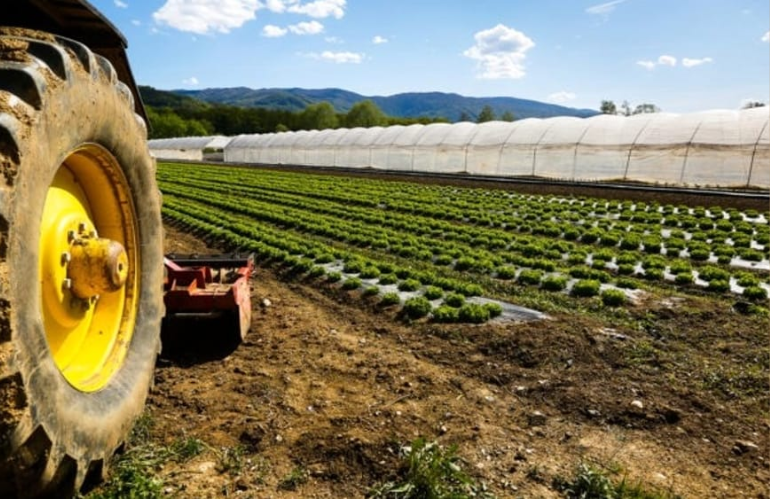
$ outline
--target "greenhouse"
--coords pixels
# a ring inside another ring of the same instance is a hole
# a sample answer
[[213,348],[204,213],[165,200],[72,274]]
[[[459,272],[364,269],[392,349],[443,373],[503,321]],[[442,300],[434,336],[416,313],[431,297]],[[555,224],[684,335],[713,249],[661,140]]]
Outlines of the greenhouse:
[[183,160],[200,161],[204,159],[204,152],[208,150],[212,151],[223,150],[228,143],[230,142],[231,138],[222,136],[208,136],[206,137],[186,137],[157,139],[149,140],[148,144],[151,154],[158,159],[171,160]]
[[431,172],[518,177],[523,176],[575,181],[635,181],[667,185],[770,188],[770,111],[763,107],[738,111],[720,110],[681,115],[666,113],[642,114],[628,117],[601,115],[586,119],[566,117],[505,122],[438,124],[291,132],[237,136],[224,148],[225,162],[276,164],[328,167],[367,168],[414,172]]

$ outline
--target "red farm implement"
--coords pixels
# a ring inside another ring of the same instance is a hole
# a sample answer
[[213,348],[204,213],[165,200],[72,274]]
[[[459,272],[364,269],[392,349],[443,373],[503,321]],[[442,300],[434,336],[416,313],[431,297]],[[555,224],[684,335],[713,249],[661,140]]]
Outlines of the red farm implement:
[[237,346],[248,332],[251,322],[251,297],[249,279],[254,269],[253,256],[227,255],[206,256],[173,254],[165,256],[164,302],[166,309],[162,330],[163,352],[194,351],[201,353],[213,353],[202,351],[212,347],[223,348]]

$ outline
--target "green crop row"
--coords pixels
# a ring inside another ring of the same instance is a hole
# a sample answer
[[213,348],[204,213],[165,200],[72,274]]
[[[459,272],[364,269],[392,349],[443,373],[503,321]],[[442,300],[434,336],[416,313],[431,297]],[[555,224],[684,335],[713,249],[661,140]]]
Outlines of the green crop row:
[[[367,280],[381,275],[388,285],[398,269],[398,281],[416,277],[422,286],[435,285],[449,291],[461,290],[467,294],[516,293],[516,287],[537,287],[545,291],[565,291],[582,278],[615,283],[615,287],[634,287],[632,278],[643,279],[653,286],[661,285],[688,288],[698,284],[718,293],[733,289],[752,299],[761,299],[766,290],[767,271],[750,267],[767,268],[768,228],[765,215],[727,210],[661,206],[544,196],[522,196],[506,191],[474,189],[216,166],[160,165],[158,176],[166,205],[165,216],[178,220],[182,216],[205,222],[229,245],[246,249],[255,241],[271,260],[287,261],[305,271],[338,260],[345,264],[345,272]],[[720,268],[726,275],[709,279],[708,268]],[[697,228],[707,228],[706,219],[713,223],[706,233]],[[667,221],[682,218],[675,228]],[[739,270],[740,257],[749,268]],[[698,221],[691,231],[689,217]]]

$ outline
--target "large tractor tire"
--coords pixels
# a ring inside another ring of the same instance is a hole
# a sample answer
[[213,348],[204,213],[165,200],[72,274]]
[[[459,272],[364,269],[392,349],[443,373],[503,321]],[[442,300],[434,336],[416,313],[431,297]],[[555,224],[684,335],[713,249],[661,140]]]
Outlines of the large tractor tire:
[[86,479],[100,480],[112,455],[124,441],[145,402],[159,348],[159,331],[162,314],[162,231],[159,195],[146,140],[146,125],[135,113],[131,91],[119,81],[111,64],[78,42],[35,31],[0,28],[0,497],[68,496],[78,491]]

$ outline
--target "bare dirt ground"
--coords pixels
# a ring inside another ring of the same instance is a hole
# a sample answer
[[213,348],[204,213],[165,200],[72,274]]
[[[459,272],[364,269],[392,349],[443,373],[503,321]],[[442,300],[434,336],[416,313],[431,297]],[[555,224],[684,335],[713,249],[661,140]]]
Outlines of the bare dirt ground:
[[[160,471],[168,493],[180,497],[363,497],[373,485],[395,477],[399,465],[398,448],[419,436],[457,446],[468,471],[498,497],[562,497],[551,485],[556,477],[572,478],[580,461],[618,472],[616,476],[686,497],[769,497],[767,367],[759,373],[740,370],[767,355],[768,319],[736,314],[728,300],[718,306],[697,297],[658,299],[632,308],[630,326],[608,330],[598,318],[572,315],[535,323],[460,325],[407,324],[363,298],[317,283],[284,279],[277,270],[258,269],[253,280],[253,324],[245,342],[227,356],[206,361],[194,356],[160,361],[148,405],[153,440],[164,445],[182,437],[194,437],[207,443],[207,450],[184,464],[169,463]],[[218,251],[188,235],[167,227],[167,251],[181,253]]]

